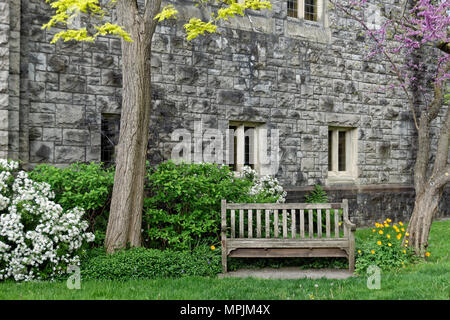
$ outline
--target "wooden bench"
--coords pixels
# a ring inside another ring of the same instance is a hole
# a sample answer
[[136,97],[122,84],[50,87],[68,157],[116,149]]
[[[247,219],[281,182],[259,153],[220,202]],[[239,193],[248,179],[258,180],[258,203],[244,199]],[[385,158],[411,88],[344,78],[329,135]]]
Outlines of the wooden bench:
[[[320,203],[316,204],[296,203],[228,203],[222,199],[221,208],[221,231],[223,272],[227,273],[227,257],[273,258],[277,257],[346,257],[349,262],[349,271],[354,272],[355,250],[355,243],[354,232],[357,226],[349,221],[348,214],[348,200],[344,199],[341,203]],[[321,227],[323,216],[325,220],[325,228]],[[236,227],[236,218],[239,218],[238,231]],[[264,219],[264,235],[262,228]],[[280,230],[280,217],[281,219],[281,233]]]

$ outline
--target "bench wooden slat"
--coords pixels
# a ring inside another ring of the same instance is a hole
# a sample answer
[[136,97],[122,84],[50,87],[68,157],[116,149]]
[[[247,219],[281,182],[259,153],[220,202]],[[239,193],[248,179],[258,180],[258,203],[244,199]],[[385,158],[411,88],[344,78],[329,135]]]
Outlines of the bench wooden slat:
[[231,238],[235,238],[235,210],[231,210]]
[[241,209],[239,211],[239,237],[242,238],[244,237],[244,211],[245,210]]
[[255,238],[251,239],[241,238],[243,239],[236,238],[234,239],[229,239],[227,243],[228,248],[232,249],[235,248],[299,248],[318,248],[329,247],[344,248],[348,246],[348,239],[323,239],[325,238],[319,240],[315,239],[306,239],[300,241],[296,239],[285,239],[281,238],[275,239],[276,238],[266,239],[259,239]]
[[282,220],[283,226],[283,238],[287,238],[287,213],[286,209],[283,209],[282,216],[283,222]]
[[294,209],[292,209],[291,212],[291,236],[294,240],[296,237],[296,213],[295,215],[296,210]]
[[270,212],[269,210],[265,210],[265,224],[266,238],[270,238]]
[[257,238],[261,238],[261,211],[262,210],[258,209],[256,214],[257,224]]
[[318,238],[322,238],[322,218],[321,209],[317,209],[317,236]]
[[347,257],[347,253],[345,251],[338,248],[316,248],[312,250],[308,248],[242,248],[237,248],[229,253],[229,257],[233,257],[237,258],[241,257],[252,258],[267,258],[290,257]]
[[328,208],[326,211],[326,238],[330,238],[330,211]]
[[277,210],[286,209],[302,209],[306,210],[311,209],[338,209],[342,208],[342,203],[317,203],[313,204],[305,203],[227,203],[227,209],[246,209],[244,210],[251,209],[255,210],[258,209],[273,209],[271,210],[279,209]]
[[253,238],[253,216],[252,211],[250,208],[248,211],[248,238]]
[[313,226],[313,210],[311,209],[308,210],[309,218],[308,222],[309,230],[309,238],[313,238],[314,233]]
[[304,214],[304,210],[300,210],[300,232],[301,238],[305,238],[305,231]]
[[277,238],[278,238],[279,229],[278,220],[278,210],[276,210],[278,209],[274,210],[274,237]]
[[334,210],[335,229],[335,238],[339,238],[340,237],[339,234],[339,214],[338,210]]

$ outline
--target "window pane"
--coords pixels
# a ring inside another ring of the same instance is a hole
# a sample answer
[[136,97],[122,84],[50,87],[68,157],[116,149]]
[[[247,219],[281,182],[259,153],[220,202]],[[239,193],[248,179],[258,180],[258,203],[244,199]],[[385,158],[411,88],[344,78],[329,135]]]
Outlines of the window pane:
[[339,131],[338,151],[338,170],[341,171],[346,171],[346,141],[345,136],[346,138],[346,132],[342,131]]
[[230,126],[229,129],[229,136],[230,134],[229,141],[230,144],[229,149],[229,166],[232,171],[237,171],[237,165],[236,167],[237,159],[237,138],[235,134],[236,132],[237,127],[235,126]]
[[244,127],[245,141],[245,146],[244,153],[245,151],[244,158],[244,165],[249,166],[253,169],[254,169],[254,163],[253,158],[254,160],[253,153],[254,141],[253,136],[254,132],[254,128],[250,127]]
[[299,0],[287,0],[287,12],[288,16],[292,17],[297,18],[297,1]]
[[112,114],[102,114],[101,119],[101,161],[107,166],[113,165],[115,158],[115,148],[118,143],[120,126],[120,115]]
[[304,15],[306,20],[316,21],[317,19],[317,0],[303,0],[305,1],[305,5],[304,10],[305,14]]
[[332,132],[330,129],[328,132],[328,171],[332,171]]

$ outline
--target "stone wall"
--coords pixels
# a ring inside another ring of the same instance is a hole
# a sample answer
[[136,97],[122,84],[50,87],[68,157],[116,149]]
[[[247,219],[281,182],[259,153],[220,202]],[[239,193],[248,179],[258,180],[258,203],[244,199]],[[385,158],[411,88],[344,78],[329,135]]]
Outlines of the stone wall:
[[[183,24],[189,16],[207,16],[189,0],[175,2],[179,10],[178,21],[168,21],[158,26],[153,43],[152,67],[153,93],[148,158],[153,165],[169,158],[175,142],[170,140],[173,130],[183,128],[193,131],[195,122],[201,120],[204,128],[228,128],[229,121],[265,122],[267,128],[280,129],[281,162],[277,177],[287,187],[301,187],[325,183],[328,173],[328,126],[358,127],[358,178],[355,186],[398,185],[407,188],[411,185],[416,141],[416,134],[403,92],[398,89],[388,89],[381,93],[376,93],[380,86],[387,87],[395,78],[385,61],[366,61],[365,39],[357,25],[340,14],[327,9],[323,24],[286,17],[286,1],[273,2],[273,10],[222,23],[218,34],[210,35],[191,41],[186,41]],[[62,166],[77,161],[99,161],[101,152],[101,114],[120,114],[121,97],[120,40],[102,36],[95,44],[68,42],[50,43],[52,35],[60,30],[42,31],[41,26],[48,21],[51,12],[44,0],[0,1],[0,156],[19,158],[32,166],[42,162]],[[366,203],[364,194],[359,191],[353,194],[361,206]],[[356,217],[367,215],[363,209],[357,209]],[[397,208],[401,203],[392,197],[391,205]],[[435,130],[440,121],[439,117],[433,124]],[[396,0],[387,0],[390,4],[395,5]],[[20,63],[20,82],[17,76]],[[378,10],[375,4],[371,10]]]
[[[323,187],[328,196],[329,202],[340,202],[344,199],[349,199],[349,214],[352,220],[358,227],[367,226],[373,226],[375,222],[381,222],[389,218],[395,221],[408,221],[414,208],[415,194],[413,186],[387,184],[389,185],[349,186],[327,186]],[[287,189],[288,193],[286,200],[288,202],[305,202],[305,197],[314,187],[294,187]],[[438,219],[450,216],[450,188],[446,187],[435,218]]]

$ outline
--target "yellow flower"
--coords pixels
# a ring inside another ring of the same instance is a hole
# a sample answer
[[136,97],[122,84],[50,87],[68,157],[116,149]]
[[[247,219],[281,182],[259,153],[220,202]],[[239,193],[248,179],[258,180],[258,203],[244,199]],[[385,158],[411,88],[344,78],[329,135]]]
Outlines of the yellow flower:
[[403,246],[407,247],[409,245],[406,244]]
[[215,250],[216,249],[214,245],[213,244],[210,248],[212,249],[210,250]]
[[386,228],[390,226],[386,223],[384,226],[385,226]]
[[383,233],[383,231],[381,230],[379,230],[379,234],[382,235]]
[[342,224],[342,222],[339,222],[339,226],[343,225]]
[[388,218],[386,221],[390,223],[392,220]]
[[371,250],[371,254],[374,254],[376,252],[373,250]]
[[406,230],[403,228],[401,228],[401,231],[404,232]]
[[361,250],[358,250],[358,253],[361,254]]
[[405,240],[405,243],[408,243],[408,240]]
[[387,234],[386,236],[389,240],[391,238],[390,234]]
[[409,236],[409,232],[408,234],[406,231],[405,236]]
[[406,254],[406,250],[403,250],[403,253]]
[[426,252],[425,255],[425,256],[429,257],[430,256],[430,252]]
[[402,235],[400,233],[395,237],[398,239],[400,239]]
[[400,220],[399,225],[402,226],[403,226],[403,224]]
[[401,262],[402,265],[404,265],[404,262]]
[[374,229],[371,230],[374,232],[376,232],[376,230]]
[[379,226],[379,224],[377,223],[375,223],[376,228],[380,227]]
[[382,244],[381,241],[377,241],[377,244],[380,245]]
[[392,246],[391,243],[388,243],[388,246],[391,247]]

